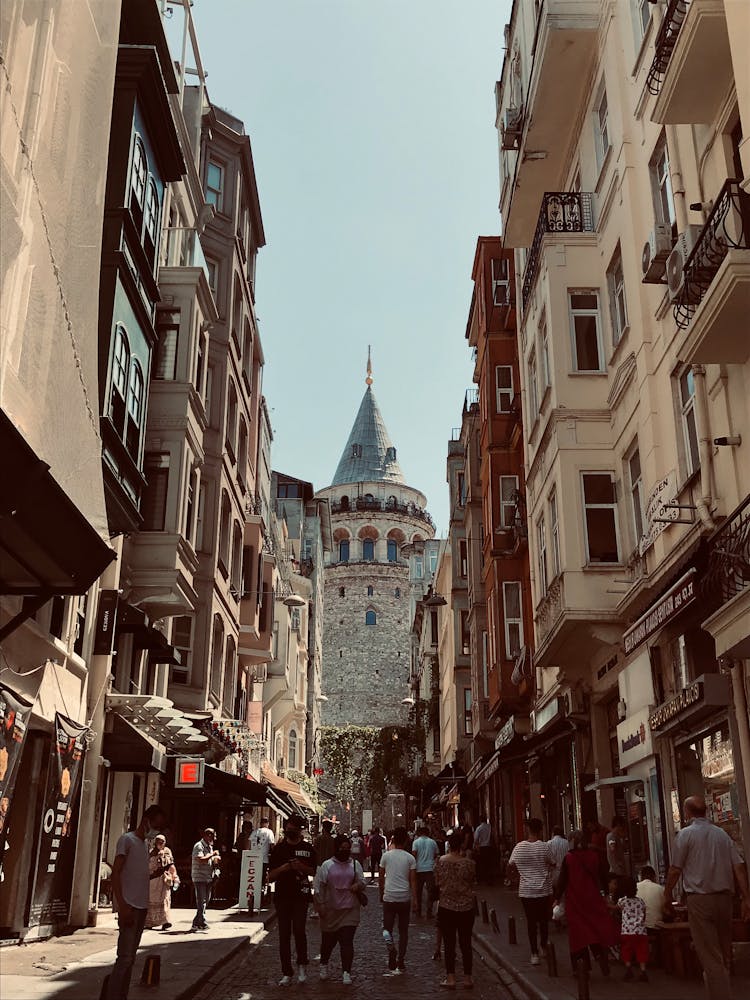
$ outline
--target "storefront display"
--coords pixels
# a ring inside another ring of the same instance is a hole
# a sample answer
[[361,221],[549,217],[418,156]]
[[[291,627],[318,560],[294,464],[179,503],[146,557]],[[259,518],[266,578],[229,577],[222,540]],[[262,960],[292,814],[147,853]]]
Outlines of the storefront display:
[[742,845],[739,797],[734,764],[733,751],[729,735],[728,722],[724,722],[678,746],[677,755],[681,799],[691,794],[702,794],[706,800],[709,818],[727,832],[741,850]]

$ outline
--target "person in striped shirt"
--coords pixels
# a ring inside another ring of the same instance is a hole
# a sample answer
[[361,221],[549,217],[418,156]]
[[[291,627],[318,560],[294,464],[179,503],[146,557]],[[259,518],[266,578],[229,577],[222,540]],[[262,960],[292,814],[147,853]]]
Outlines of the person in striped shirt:
[[548,844],[541,839],[543,825],[540,819],[532,818],[527,821],[527,839],[518,842],[513,849],[509,861],[509,868],[517,870],[519,877],[519,885],[518,894],[525,912],[531,955],[531,965],[539,965],[538,937],[542,952],[546,951],[548,936],[548,925],[551,915],[552,891],[552,875],[555,865],[555,858]]

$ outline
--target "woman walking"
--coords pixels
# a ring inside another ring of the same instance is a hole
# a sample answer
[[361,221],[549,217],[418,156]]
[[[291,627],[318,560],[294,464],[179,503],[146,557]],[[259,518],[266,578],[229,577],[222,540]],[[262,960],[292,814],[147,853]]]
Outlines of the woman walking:
[[145,926],[151,930],[161,925],[163,931],[172,927],[170,919],[171,911],[171,893],[173,888],[177,888],[180,883],[171,851],[166,847],[166,837],[160,833],[155,839],[153,848],[149,854],[149,901]]
[[552,884],[551,873],[555,865],[555,859],[547,843],[540,839],[543,829],[543,824],[541,820],[534,818],[527,820],[527,839],[516,844],[510,856],[508,867],[517,871],[519,875],[518,894],[525,912],[531,955],[531,965],[539,965],[539,955],[537,941],[537,933],[542,952],[545,953],[548,939],[548,925],[552,911]]
[[474,888],[476,881],[476,865],[472,859],[462,854],[463,834],[457,831],[448,838],[448,853],[436,860],[434,877],[438,898],[437,922],[444,944],[446,977],[441,986],[447,989],[455,989],[456,936],[461,950],[465,988],[473,988],[472,969],[472,931],[475,915],[475,903]]
[[609,914],[606,902],[601,893],[599,880],[600,860],[599,852],[590,846],[588,831],[574,831],[572,838],[572,848],[564,858],[560,878],[555,890],[556,900],[564,898],[572,966],[575,970],[580,959],[589,967],[589,948],[595,954],[605,977],[609,975],[608,948],[618,943],[618,931]]
[[334,855],[319,867],[315,880],[315,902],[320,919],[321,933],[320,980],[329,979],[328,963],[337,942],[340,948],[343,984],[348,985],[352,983],[351,973],[354,954],[354,937],[360,920],[361,896],[365,891],[364,873],[360,863],[351,858],[351,842],[346,835],[338,835],[334,841]]

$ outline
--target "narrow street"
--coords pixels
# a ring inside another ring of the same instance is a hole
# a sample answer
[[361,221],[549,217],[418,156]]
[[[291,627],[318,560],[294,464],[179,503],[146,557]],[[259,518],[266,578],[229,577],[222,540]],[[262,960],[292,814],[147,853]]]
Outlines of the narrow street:
[[[345,987],[342,983],[338,949],[329,963],[330,979],[324,982],[319,979],[319,963],[314,960],[320,953],[320,921],[308,918],[308,937],[310,960],[307,982],[303,985],[296,982],[286,990],[278,988],[281,975],[278,951],[278,930],[275,924],[265,938],[240,958],[228,964],[196,996],[195,1000],[264,1000],[284,994],[315,997],[345,996],[363,1000],[381,995],[397,1000],[435,996],[454,992],[439,988],[445,976],[444,962],[432,961],[435,939],[435,922],[412,917],[406,963],[406,974],[397,977],[387,973],[386,953],[381,936],[381,910],[375,886],[368,886],[369,905],[363,911],[362,920],[355,939],[355,958],[352,972],[353,984]],[[471,992],[461,986],[460,955],[457,964],[457,993],[474,996],[479,1000],[504,1000],[509,996],[497,977],[474,952],[474,988]]]

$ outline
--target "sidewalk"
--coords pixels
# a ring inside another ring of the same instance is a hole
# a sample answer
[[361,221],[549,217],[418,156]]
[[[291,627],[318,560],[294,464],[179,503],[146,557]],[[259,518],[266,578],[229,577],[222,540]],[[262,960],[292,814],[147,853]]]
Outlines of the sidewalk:
[[[251,918],[232,907],[226,910],[209,910],[210,931],[190,934],[193,909],[172,909],[173,927],[167,932],[145,930],[134,968],[130,994],[131,1000],[144,1000],[158,994],[159,1000],[189,1000],[216,969],[244,948],[261,940],[275,913],[272,907]],[[0,994],[4,1000],[98,1000],[104,978],[114,963],[117,939],[117,924],[113,914],[100,912],[97,927],[78,930],[74,934],[19,946],[13,945],[0,948],[0,968],[2,972]],[[139,985],[145,960],[151,954],[161,958],[160,984],[156,989]]]
[[[531,966],[524,914],[516,893],[499,886],[490,887],[482,885],[476,890],[481,913],[474,924],[474,943],[483,956],[516,982],[516,996],[539,1000],[578,1000],[578,983],[571,970],[566,930],[559,931],[551,924],[550,939],[554,946],[558,965],[558,976],[554,978],[549,975],[544,957],[538,967]],[[681,979],[667,974],[661,969],[648,967],[650,983],[623,982],[624,967],[618,962],[611,962],[611,976],[605,980],[595,962],[589,982],[591,1000],[631,1000],[635,997],[645,1000],[706,1000],[702,982],[694,979]],[[735,974],[732,980],[735,1000],[750,996],[750,943],[735,943]],[[489,909],[496,912],[499,933],[482,921],[481,902],[484,898]],[[515,916],[517,945],[508,944],[508,916]]]

